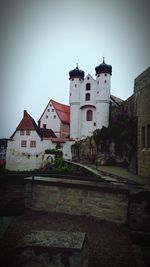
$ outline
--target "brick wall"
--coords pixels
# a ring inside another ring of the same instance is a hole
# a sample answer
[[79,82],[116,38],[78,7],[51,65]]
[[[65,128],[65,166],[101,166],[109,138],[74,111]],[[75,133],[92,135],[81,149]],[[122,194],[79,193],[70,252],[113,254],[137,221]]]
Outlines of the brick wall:
[[[150,146],[148,143],[148,125],[150,125],[150,67],[146,70],[140,75],[135,79],[134,94],[135,92],[135,101],[137,109],[138,123],[138,174],[143,176],[150,177]],[[142,133],[142,127],[144,132]],[[145,139],[142,141],[143,137]],[[142,136],[144,133],[144,137]]]

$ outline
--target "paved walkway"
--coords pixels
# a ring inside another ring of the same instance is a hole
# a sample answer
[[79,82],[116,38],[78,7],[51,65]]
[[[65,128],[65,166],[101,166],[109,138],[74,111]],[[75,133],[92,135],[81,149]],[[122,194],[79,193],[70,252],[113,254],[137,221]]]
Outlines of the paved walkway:
[[74,162],[71,163],[81,166],[94,173],[101,176],[101,178],[102,178],[108,181],[115,182],[135,184],[139,184],[145,188],[146,189],[150,189],[150,178],[137,175],[134,174],[130,172],[126,169],[121,167],[111,166],[98,166],[97,170],[96,167],[94,164],[90,164],[86,165],[80,163]]

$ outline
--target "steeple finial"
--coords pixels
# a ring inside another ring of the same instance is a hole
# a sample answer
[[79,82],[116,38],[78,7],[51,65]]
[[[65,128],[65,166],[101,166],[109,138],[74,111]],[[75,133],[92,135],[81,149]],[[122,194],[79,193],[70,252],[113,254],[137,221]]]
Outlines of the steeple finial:
[[78,61],[76,64],[76,69],[78,69]]
[[103,64],[105,64],[105,57],[103,57]]

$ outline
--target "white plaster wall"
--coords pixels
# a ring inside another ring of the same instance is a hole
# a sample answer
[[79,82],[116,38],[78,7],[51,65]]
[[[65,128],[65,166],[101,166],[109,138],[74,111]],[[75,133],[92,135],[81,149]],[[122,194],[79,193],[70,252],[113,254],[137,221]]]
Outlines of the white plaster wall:
[[[61,123],[59,118],[51,102],[50,102],[42,116],[41,120],[40,121],[40,127],[43,128],[43,124],[46,124],[46,128],[48,129],[52,129],[58,138],[59,136],[60,138],[60,123]],[[54,114],[57,117],[55,118],[54,119]],[[52,109],[54,109],[53,113],[52,110]],[[48,116],[48,118],[45,117]]]
[[[83,137],[90,136],[94,133],[93,132],[96,128],[96,126],[94,126],[94,122],[96,122],[96,115],[95,113],[96,109],[91,107],[88,108],[87,106],[85,109],[84,107],[81,111],[81,138]],[[91,121],[87,121],[86,118],[86,114],[88,110],[92,110],[93,112],[93,120]]]
[[63,151],[63,158],[67,160],[72,160],[71,146],[76,142],[74,141],[67,141],[67,142],[63,144],[62,153]]
[[[55,148],[55,146],[52,142],[48,140],[44,140],[42,141],[36,131],[31,131],[31,132],[30,136],[22,135],[20,135],[20,131],[17,131],[14,136],[12,141],[8,141],[8,143],[6,155],[6,169],[11,170],[17,171],[32,170],[40,168],[44,166],[47,162],[46,162],[44,157],[45,149],[50,148]],[[36,141],[36,147],[31,149],[30,144],[30,140]],[[26,140],[27,142],[27,147],[21,147],[21,140]]]
[[70,83],[70,96],[69,100],[70,104],[70,137],[73,138],[79,138],[80,136],[80,102],[80,94],[81,84],[84,82],[78,78],[74,78],[73,81],[71,78]]
[[[90,105],[95,105],[95,98],[96,86],[96,82],[92,77],[92,76],[88,74],[84,81],[83,82],[81,86],[81,93],[80,102],[80,106],[87,105],[87,104]],[[85,100],[85,97],[86,93],[90,93],[90,100],[88,101]],[[91,88],[90,90],[86,90],[86,84],[89,83],[91,84]]]

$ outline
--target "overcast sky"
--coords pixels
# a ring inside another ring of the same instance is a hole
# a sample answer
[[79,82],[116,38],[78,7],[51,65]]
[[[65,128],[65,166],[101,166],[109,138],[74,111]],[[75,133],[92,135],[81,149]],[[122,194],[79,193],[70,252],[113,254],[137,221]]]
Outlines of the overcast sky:
[[23,115],[23,110],[27,110],[30,115],[37,121],[40,117],[48,102],[51,99],[67,104],[69,100],[69,71],[75,68],[77,61],[80,69],[84,70],[86,75],[89,73],[95,79],[95,67],[101,63],[104,56],[106,63],[112,65],[112,71],[111,94],[119,97],[125,100],[133,93],[134,79],[150,65],[150,21],[149,23],[150,4],[149,0],[56,0],[0,0],[0,34],[1,38],[0,57],[0,138],[6,137],[7,139],[14,132]]

